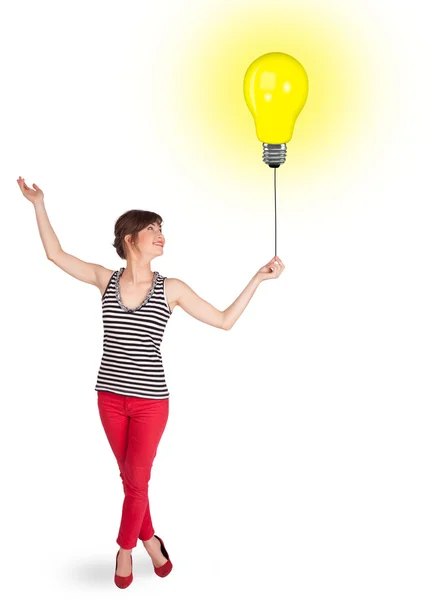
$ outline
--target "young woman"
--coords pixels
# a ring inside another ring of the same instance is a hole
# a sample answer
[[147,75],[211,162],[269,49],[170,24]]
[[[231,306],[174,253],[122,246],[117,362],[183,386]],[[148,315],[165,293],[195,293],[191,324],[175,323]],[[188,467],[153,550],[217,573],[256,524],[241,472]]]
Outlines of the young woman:
[[43,192],[35,183],[32,190],[20,176],[17,181],[22,193],[34,206],[38,228],[47,258],[71,276],[97,287],[100,291],[104,332],[102,357],[95,388],[97,392],[99,413],[103,427],[118,464],[125,494],[119,531],[116,541],[120,547],[117,553],[114,580],[118,587],[127,587],[133,581],[131,552],[140,538],[152,560],[156,574],[164,578],[171,570],[172,565],[162,539],[155,534],[151,520],[148,496],[148,484],[158,445],[166,425],[169,411],[169,393],[165,379],[160,346],[166,325],[177,304],[191,316],[212,326],[227,330],[231,329],[246,307],[261,281],[279,277],[285,268],[279,257],[275,257],[258,271],[232,305],[222,312],[199,297],[189,286],[179,279],[165,277],[151,270],[151,261],[162,254],[165,240],[162,230],[162,218],[154,212],[141,210],[130,210],[118,218],[114,227],[115,239],[113,244],[120,258],[126,260],[126,266],[116,270],[108,269],[98,264],[85,262],[67,253],[63,250],[47,216]]

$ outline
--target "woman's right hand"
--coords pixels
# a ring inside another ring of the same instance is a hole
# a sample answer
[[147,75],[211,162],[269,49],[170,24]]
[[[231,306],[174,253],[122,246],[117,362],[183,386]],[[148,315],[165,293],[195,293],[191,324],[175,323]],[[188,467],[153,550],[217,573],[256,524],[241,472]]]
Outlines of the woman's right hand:
[[20,188],[24,196],[34,205],[38,202],[42,202],[44,198],[44,194],[42,190],[35,184],[33,184],[34,190],[27,186],[24,179],[20,176],[17,181]]

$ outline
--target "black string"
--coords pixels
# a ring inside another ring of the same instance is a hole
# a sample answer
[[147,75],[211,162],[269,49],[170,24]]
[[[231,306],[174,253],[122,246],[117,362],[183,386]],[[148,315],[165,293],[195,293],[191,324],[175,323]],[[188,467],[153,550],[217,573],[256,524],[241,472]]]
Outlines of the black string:
[[277,256],[277,221],[276,202],[276,173],[277,169],[275,168],[273,169],[274,173],[274,189],[275,209],[275,256]]

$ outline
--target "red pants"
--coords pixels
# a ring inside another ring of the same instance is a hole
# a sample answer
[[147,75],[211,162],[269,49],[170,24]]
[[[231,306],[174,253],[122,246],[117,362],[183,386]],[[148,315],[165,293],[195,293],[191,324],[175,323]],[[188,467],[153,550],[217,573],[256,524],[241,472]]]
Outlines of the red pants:
[[133,549],[137,544],[137,539],[148,540],[155,534],[151,519],[148,496],[148,487],[153,461],[156,455],[158,445],[166,425],[169,411],[169,399],[156,400],[116,394],[112,392],[98,391],[98,408],[103,427],[118,464],[125,494],[119,531],[116,542],[124,549]]

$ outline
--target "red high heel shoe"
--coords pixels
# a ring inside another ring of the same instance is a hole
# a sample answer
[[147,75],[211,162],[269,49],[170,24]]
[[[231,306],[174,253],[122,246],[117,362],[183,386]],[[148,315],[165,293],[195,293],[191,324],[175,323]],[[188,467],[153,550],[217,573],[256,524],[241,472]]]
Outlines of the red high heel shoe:
[[162,540],[160,537],[154,534],[154,538],[155,537],[160,541],[161,547],[161,551],[163,555],[167,560],[165,564],[160,567],[155,567],[154,565],[154,570],[157,575],[161,577],[164,577],[168,575],[171,571],[173,567],[166,549]]
[[[117,565],[118,561],[119,549],[116,556],[116,561],[115,572],[114,581],[117,586],[118,587],[123,589],[128,587],[131,583],[133,580],[133,571],[131,571],[130,575],[126,576],[120,576],[116,574]],[[130,554],[131,562],[131,567],[133,568],[132,556]]]

